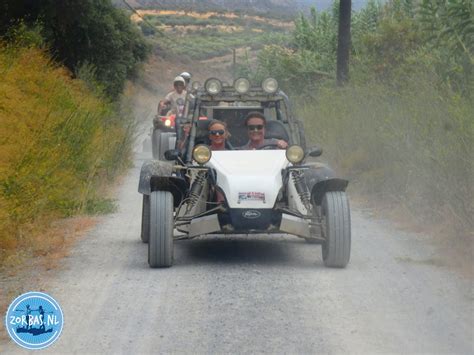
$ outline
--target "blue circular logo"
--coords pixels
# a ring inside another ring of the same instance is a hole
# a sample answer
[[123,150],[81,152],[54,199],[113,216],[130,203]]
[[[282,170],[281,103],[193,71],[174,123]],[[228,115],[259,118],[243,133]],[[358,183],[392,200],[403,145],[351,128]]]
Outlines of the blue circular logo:
[[6,313],[5,326],[11,338],[19,345],[27,349],[33,350],[46,348],[56,341],[59,337],[63,328],[63,313],[57,301],[49,295],[39,292],[29,292],[21,295],[14,300],[10,305]]

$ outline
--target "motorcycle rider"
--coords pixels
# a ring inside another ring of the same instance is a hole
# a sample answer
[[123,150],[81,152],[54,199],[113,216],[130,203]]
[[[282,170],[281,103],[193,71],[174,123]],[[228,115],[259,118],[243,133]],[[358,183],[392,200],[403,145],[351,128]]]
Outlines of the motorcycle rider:
[[185,81],[185,88],[188,94],[187,95],[187,101],[193,102],[192,101],[194,100],[194,96],[195,95],[191,94],[192,88],[191,81],[192,75],[188,72],[183,72],[178,76],[181,76]]
[[166,115],[173,114],[177,114],[177,102],[180,98],[185,103],[187,93],[185,89],[186,84],[185,79],[180,76],[174,78],[173,84],[174,90],[170,92],[165,96],[164,100],[160,101],[158,107],[158,115],[162,115],[162,114],[165,109],[167,110]]
[[178,76],[181,76],[185,81],[185,87],[188,92],[189,90],[190,83],[192,76],[189,72],[188,72],[183,72]]
[[260,112],[255,111],[248,114],[245,119],[245,125],[247,128],[249,139],[248,143],[238,149],[241,150],[255,150],[266,145],[272,144],[276,145],[280,149],[285,149],[288,147],[288,143],[286,141],[277,139],[265,139],[265,133],[266,119],[264,115]]

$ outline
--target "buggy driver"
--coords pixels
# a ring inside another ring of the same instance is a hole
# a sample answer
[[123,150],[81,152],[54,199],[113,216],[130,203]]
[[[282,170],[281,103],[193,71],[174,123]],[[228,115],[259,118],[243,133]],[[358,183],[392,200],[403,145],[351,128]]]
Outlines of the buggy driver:
[[256,150],[268,145],[269,146],[273,145],[281,149],[285,149],[288,147],[288,143],[286,141],[279,139],[265,139],[265,134],[266,118],[262,113],[255,111],[248,114],[245,119],[245,125],[247,128],[249,139],[248,143],[238,149],[241,150]]

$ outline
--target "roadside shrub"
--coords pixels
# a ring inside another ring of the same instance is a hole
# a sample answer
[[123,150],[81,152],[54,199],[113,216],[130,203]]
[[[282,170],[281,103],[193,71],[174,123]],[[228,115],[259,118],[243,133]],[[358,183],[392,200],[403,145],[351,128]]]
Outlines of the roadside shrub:
[[407,207],[416,217],[430,222],[455,221],[457,226],[456,233],[466,235],[474,226],[472,216],[474,215],[472,182],[474,167],[473,142],[474,133],[473,104],[458,94],[448,90],[440,94],[432,76],[418,77],[396,92],[393,87],[374,82],[350,85],[344,88],[322,87],[313,101],[307,101],[297,106],[311,140],[324,147],[326,158],[351,180],[352,189],[360,193],[374,197],[380,201],[399,203]]
[[21,232],[39,221],[46,221],[52,218],[69,216],[90,206],[90,201],[97,197],[97,188],[109,180],[128,163],[131,143],[132,125],[129,119],[119,114],[118,109],[100,95],[100,87],[93,93],[84,81],[71,78],[71,72],[53,63],[45,51],[32,47],[20,47],[14,44],[0,43],[0,71],[2,78],[0,82],[0,165],[0,256],[21,245],[28,247],[28,234]]

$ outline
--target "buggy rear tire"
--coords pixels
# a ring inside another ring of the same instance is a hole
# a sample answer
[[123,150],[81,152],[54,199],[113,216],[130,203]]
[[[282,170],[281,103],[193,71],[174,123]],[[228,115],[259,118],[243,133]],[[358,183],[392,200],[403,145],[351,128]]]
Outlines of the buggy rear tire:
[[166,160],[164,156],[166,151],[170,149],[174,149],[174,147],[170,147],[170,143],[172,138],[176,135],[172,132],[163,132],[161,133],[160,142],[159,159],[162,160]]
[[152,134],[151,141],[152,139],[152,153],[153,159],[160,160],[165,160],[164,155],[166,151],[170,149],[170,143],[171,139],[176,136],[174,132],[164,132],[158,129],[155,129]]
[[154,129],[151,136],[152,148],[152,155],[153,159],[159,160],[160,158],[161,139],[161,135],[162,131],[158,129]]
[[322,245],[322,254],[324,263],[326,267],[345,268],[350,259],[351,241],[351,233],[350,212],[349,203],[345,192],[341,191],[334,191],[332,192],[327,192],[324,197],[322,203],[322,218],[324,233],[326,239]]
[[150,236],[148,246],[148,260],[150,268],[155,268],[170,267],[173,262],[173,231],[174,227],[173,218],[173,197],[170,191],[153,191],[150,196]]
[[148,195],[143,194],[142,210],[141,231],[141,239],[143,243],[147,243],[149,242],[150,230],[150,196]]

